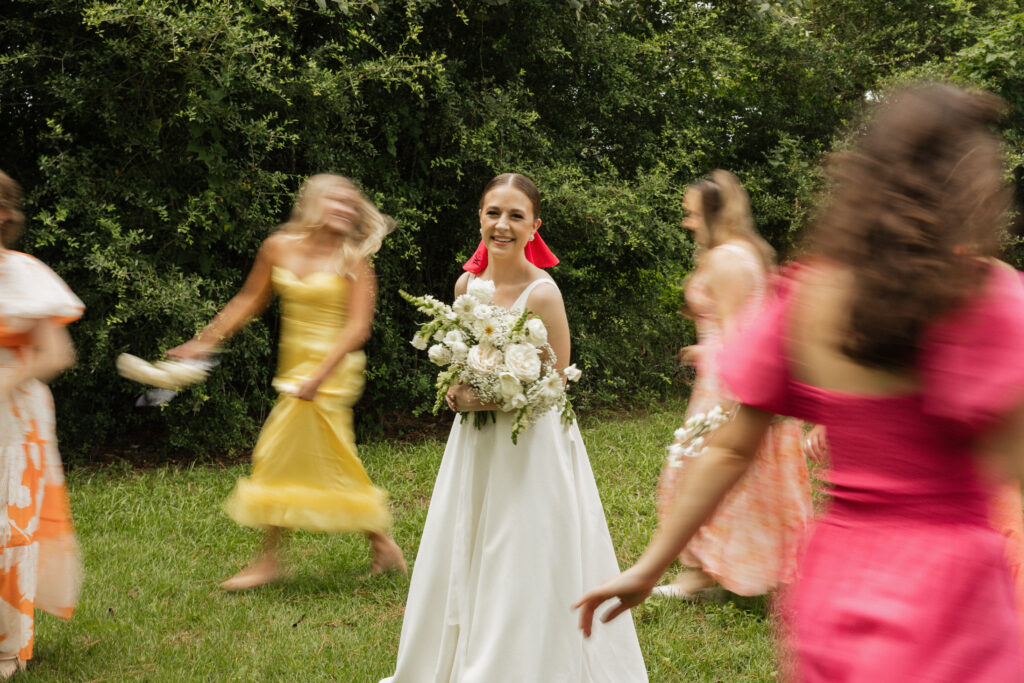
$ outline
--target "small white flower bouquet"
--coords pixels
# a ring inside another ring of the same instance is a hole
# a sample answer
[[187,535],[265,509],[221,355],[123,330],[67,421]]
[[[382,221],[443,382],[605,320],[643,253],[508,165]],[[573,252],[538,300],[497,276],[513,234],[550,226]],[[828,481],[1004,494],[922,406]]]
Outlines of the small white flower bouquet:
[[676,430],[674,434],[675,441],[668,447],[669,457],[669,467],[681,467],[685,458],[694,458],[700,455],[704,448],[710,433],[730,420],[732,416],[732,410],[727,410],[717,405],[705,413],[697,413],[688,418],[682,427]]
[[[416,349],[427,350],[429,360],[443,368],[436,378],[437,393],[432,412],[438,412],[450,387],[464,383],[470,385],[482,402],[496,404],[505,412],[515,412],[511,438],[515,444],[519,434],[540,416],[553,408],[560,407],[563,420],[570,423],[574,416],[563,378],[577,382],[582,372],[572,364],[560,372],[555,369],[556,358],[547,338],[547,330],[542,320],[524,311],[508,310],[493,304],[494,286],[490,281],[475,279],[470,281],[467,293],[458,297],[450,306],[430,296],[414,297],[401,290],[401,296],[431,318],[419,328],[411,343]],[[476,412],[474,418],[477,428],[494,416],[491,412]]]

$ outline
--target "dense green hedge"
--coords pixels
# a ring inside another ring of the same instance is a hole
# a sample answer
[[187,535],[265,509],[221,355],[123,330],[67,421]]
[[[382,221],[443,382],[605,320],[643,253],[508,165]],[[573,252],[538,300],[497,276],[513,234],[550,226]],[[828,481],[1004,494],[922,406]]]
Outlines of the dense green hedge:
[[138,387],[116,377],[112,360],[123,350],[150,357],[192,335],[238,288],[260,241],[284,218],[300,182],[313,172],[333,171],[354,177],[400,226],[376,259],[381,285],[366,396],[359,408],[362,429],[377,429],[393,415],[422,413],[430,394],[432,368],[405,343],[414,328],[413,312],[397,296],[398,288],[449,297],[461,263],[477,243],[475,206],[481,185],[496,172],[514,170],[532,174],[542,190],[545,238],[564,261],[554,272],[566,296],[577,361],[586,372],[577,400],[584,405],[630,406],[686,389],[672,352],[693,333],[678,316],[678,282],[690,267],[691,245],[679,229],[681,188],[714,167],[735,169],[750,189],[759,226],[778,248],[789,249],[813,201],[819,157],[842,135],[870,92],[912,73],[978,82],[1009,97],[1016,108],[1006,134],[1017,165],[1024,150],[1022,14],[1012,15],[1013,3],[942,0],[928,4],[855,1],[762,3],[605,0],[415,0],[345,1],[11,0],[0,18],[0,134],[5,143],[2,167],[26,186],[29,226],[22,246],[51,264],[87,302],[87,317],[72,328],[81,362],[55,384],[65,451],[78,454],[126,439],[208,455],[246,448],[269,406],[276,320],[272,311],[235,340],[211,380],[157,412],[130,408]]

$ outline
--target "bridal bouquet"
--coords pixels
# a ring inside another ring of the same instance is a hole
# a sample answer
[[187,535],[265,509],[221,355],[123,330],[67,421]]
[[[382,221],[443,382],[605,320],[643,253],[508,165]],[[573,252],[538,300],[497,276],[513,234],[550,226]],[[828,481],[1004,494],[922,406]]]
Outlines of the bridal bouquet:
[[[547,339],[547,331],[542,320],[525,311],[509,310],[493,304],[494,286],[490,281],[475,279],[470,281],[467,293],[458,297],[450,306],[430,296],[414,297],[401,290],[401,296],[431,318],[419,328],[411,343],[415,348],[427,351],[429,359],[442,368],[436,379],[437,394],[433,409],[435,415],[442,405],[449,387],[463,383],[468,384],[483,402],[496,404],[505,412],[515,412],[511,437],[514,444],[522,430],[533,424],[539,416],[559,406],[564,421],[571,422],[574,416],[563,378],[576,382],[582,373],[572,364],[560,372],[554,368],[556,357]],[[478,412],[474,414],[475,426],[480,427],[494,413]]]
[[681,467],[685,458],[693,458],[699,456],[704,448],[709,434],[730,420],[732,411],[728,411],[717,405],[705,413],[697,413],[688,418],[682,427],[676,430],[674,434],[675,441],[668,447],[670,467]]

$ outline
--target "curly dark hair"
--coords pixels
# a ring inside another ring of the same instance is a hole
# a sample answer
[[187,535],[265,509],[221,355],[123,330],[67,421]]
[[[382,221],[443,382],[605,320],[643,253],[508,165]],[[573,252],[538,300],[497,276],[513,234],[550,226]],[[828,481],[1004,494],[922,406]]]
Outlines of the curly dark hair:
[[0,218],[0,246],[10,246],[20,234],[24,220],[21,208],[22,191],[19,184],[2,171],[0,171],[0,211],[7,214],[6,218]]
[[985,269],[981,256],[995,254],[1012,195],[1004,179],[1004,162],[1000,141],[991,127],[1006,110],[1002,99],[987,93],[966,91],[946,84],[921,84],[892,93],[874,111],[851,152],[837,155],[826,166],[833,190],[814,224],[810,251],[847,267],[853,273],[855,285],[843,351],[849,358],[869,366],[892,370],[908,368],[914,362],[921,335],[929,323],[962,304],[982,285]]

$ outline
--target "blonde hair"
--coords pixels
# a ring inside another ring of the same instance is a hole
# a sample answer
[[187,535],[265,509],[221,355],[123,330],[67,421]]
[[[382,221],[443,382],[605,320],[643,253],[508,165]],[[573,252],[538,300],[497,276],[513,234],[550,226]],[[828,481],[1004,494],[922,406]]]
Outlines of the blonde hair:
[[752,217],[748,195],[737,177],[729,171],[716,169],[707,178],[691,185],[690,189],[697,191],[701,198],[701,208],[708,234],[708,244],[701,247],[700,254],[730,240],[736,239],[747,241],[759,256],[766,271],[774,269],[776,257],[775,251],[757,231]]
[[22,190],[19,184],[4,172],[0,170],[0,210],[5,210],[8,214],[7,219],[0,221],[0,246],[10,246],[18,237],[23,227],[24,219],[21,209]]
[[299,238],[306,236],[324,227],[325,219],[320,210],[320,200],[333,189],[342,188],[353,191],[357,197],[356,204],[358,219],[352,236],[345,240],[339,248],[334,267],[338,273],[344,275],[350,272],[360,260],[368,258],[380,250],[384,237],[396,227],[394,220],[382,213],[350,179],[337,174],[315,174],[307,179],[299,189],[289,220],[281,226],[279,230]]

